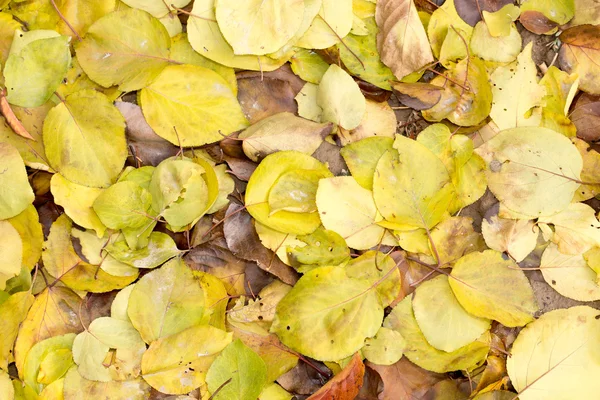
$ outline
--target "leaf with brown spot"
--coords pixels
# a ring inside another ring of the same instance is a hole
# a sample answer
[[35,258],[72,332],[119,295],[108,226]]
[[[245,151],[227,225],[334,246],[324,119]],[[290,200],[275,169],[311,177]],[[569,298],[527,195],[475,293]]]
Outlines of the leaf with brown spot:
[[298,279],[298,275],[295,270],[281,261],[273,252],[262,245],[254,227],[252,218],[248,212],[244,210],[243,206],[232,203],[227,210],[225,222],[223,228],[228,247],[238,256],[244,259],[257,262],[260,268],[274,275],[287,284],[294,285]]
[[559,37],[563,44],[559,52],[559,62],[562,69],[570,73],[575,72],[579,74],[580,78],[579,88],[587,93],[596,95],[600,94],[600,25],[581,25],[565,30]]
[[358,352],[354,354],[351,360],[345,368],[318,391],[308,398],[307,400],[354,400],[363,384],[363,379],[365,372],[365,367]]
[[393,92],[401,103],[416,110],[422,110],[429,109],[435,105],[440,101],[442,92],[445,91],[443,87],[438,86],[427,83],[405,83],[400,82],[392,84]]
[[577,137],[587,141],[596,141],[600,140],[600,97],[590,95],[584,92],[583,92],[578,96],[576,97],[571,110],[570,118],[577,129]]
[[433,56],[427,35],[419,17],[413,0],[379,0],[376,6],[376,22],[380,30],[377,36],[377,47],[383,63],[389,67],[397,78],[401,79],[434,61]]

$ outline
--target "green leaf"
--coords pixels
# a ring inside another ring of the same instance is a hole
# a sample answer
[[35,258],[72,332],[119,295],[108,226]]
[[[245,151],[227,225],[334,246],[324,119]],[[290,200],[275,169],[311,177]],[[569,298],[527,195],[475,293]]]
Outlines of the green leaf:
[[127,228],[134,229],[144,227],[148,225],[152,216],[151,205],[152,207],[152,197],[150,193],[133,181],[123,181],[114,184],[100,193],[93,203],[93,210],[105,226],[109,228],[118,230]]
[[43,139],[47,157],[51,166],[71,182],[91,187],[106,187],[113,183],[123,167],[128,152],[125,137],[125,125],[122,115],[106,96],[90,89],[77,92],[67,97],[65,101],[58,104],[50,111],[44,121],[43,132]]
[[474,341],[490,328],[491,321],[473,316],[466,311],[457,300],[450,287],[447,276],[440,275],[417,286],[413,300],[413,309],[416,321],[428,342],[435,348],[448,352],[452,352]]
[[181,253],[172,238],[167,234],[159,232],[152,232],[149,238],[148,245],[138,250],[131,250],[124,239],[120,239],[110,243],[106,247],[106,251],[112,256],[119,261],[137,268],[154,268],[160,265]]
[[422,368],[435,372],[441,373],[458,370],[471,370],[484,361],[490,348],[490,336],[487,331],[477,340],[452,352],[447,352],[439,350],[429,344],[419,327],[413,313],[411,296],[407,296],[398,304],[386,318],[383,327],[399,332],[406,342],[404,354],[409,360]]
[[150,343],[160,338],[175,334],[189,327],[206,322],[210,319],[205,310],[205,295],[202,287],[190,269],[182,260],[177,258],[170,261],[161,267],[143,276],[136,284],[130,295],[128,307],[128,315],[135,327],[140,333],[146,343]]
[[377,333],[373,338],[367,338],[364,346],[361,351],[365,358],[372,363],[379,365],[391,365],[397,362],[402,356],[407,343],[398,331],[387,328],[381,327]]
[[339,265],[347,262],[350,258],[350,251],[342,237],[334,231],[319,228],[309,235],[296,236],[298,240],[307,244],[303,246],[287,246],[287,255],[291,263],[293,267],[300,268],[304,271],[308,268],[327,265]]
[[366,279],[356,279],[348,277],[344,269],[336,267],[321,267],[312,270],[305,274],[279,303],[271,329],[285,345],[300,353],[319,360],[334,361],[350,356],[362,347],[365,339],[375,335],[381,324],[383,317],[383,309],[375,289]]
[[323,109],[322,119],[336,124],[348,130],[356,128],[360,123],[365,112],[365,99],[358,86],[351,76],[338,66],[334,64],[329,67],[327,71],[323,76],[318,88],[317,99],[317,104]]
[[[38,39],[30,42],[22,37],[32,33],[16,31],[13,45],[19,49],[11,52],[6,62],[4,70],[5,83],[7,91],[7,100],[12,104],[24,107],[35,107],[43,105],[52,95],[58,87],[66,74],[70,64],[71,58],[69,47],[69,37],[65,36]],[[21,47],[17,41],[23,41],[27,43]]]
[[143,356],[142,361],[142,373],[144,380],[157,390],[170,394],[184,394],[206,384],[205,378],[208,370],[219,352],[223,350],[232,341],[232,333],[228,332],[206,325],[196,325],[173,335],[161,338],[153,342]]
[[477,149],[477,153],[489,164],[486,173],[489,188],[499,201],[510,210],[531,218],[535,218],[553,215],[567,208],[579,186],[580,174],[582,170],[582,159],[576,147],[564,136],[547,128],[516,128],[503,131]]
[[155,81],[141,90],[138,97],[145,119],[157,134],[175,145],[186,147],[198,146],[218,141],[228,134],[246,127],[247,123],[236,97],[230,85],[219,74],[206,68],[192,65],[179,65],[166,67],[158,76]]
[[449,282],[454,294],[462,306],[472,315],[495,320],[508,327],[522,326],[533,320],[533,316],[538,309],[533,291],[525,275],[513,260],[503,258],[502,253],[492,250],[488,250],[481,252],[471,253],[461,258],[452,269]]
[[[388,150],[378,161],[373,180],[373,197],[378,210],[385,219],[396,226],[408,229],[421,228],[431,228],[441,221],[453,198],[454,190],[447,169],[439,158],[419,142],[398,135],[393,147],[397,150]],[[426,170],[427,174],[422,173]]]
[[[301,49],[293,55],[290,61],[290,65],[293,72],[305,81],[315,84],[318,84],[330,65],[324,61],[322,57],[313,51],[305,49]],[[318,1],[314,2],[318,4]]]
[[21,213],[34,199],[34,194],[32,189],[28,182],[27,175],[23,161],[17,149],[8,143],[0,143],[0,220],[11,218]]
[[[53,337],[44,340],[34,345],[27,355],[24,367],[24,382],[37,393],[40,394],[45,386],[62,377],[73,364],[71,357],[71,348],[76,335],[73,333]],[[53,368],[57,368],[55,379],[51,380],[49,376],[42,369],[42,365],[46,363],[46,359],[60,361],[60,365],[54,365]],[[67,350],[68,358],[64,361],[53,357],[53,353],[61,350]]]
[[215,400],[235,399],[244,400],[252,400],[256,399],[267,382],[267,369],[263,360],[251,349],[240,340],[236,339],[226,347],[213,363],[207,373],[206,379],[209,391],[213,394]]
[[96,21],[89,29],[83,41],[76,43],[75,48],[78,59],[83,69],[92,80],[105,87],[117,85],[121,91],[131,91],[140,89],[149,85],[172,60],[168,59],[171,40],[167,31],[159,21],[144,11],[133,9],[127,9],[113,12],[104,16]]
[[349,144],[343,147],[340,152],[350,171],[355,180],[364,188],[369,190],[373,190],[373,179],[378,161],[385,152],[392,149],[393,145],[393,138],[373,136]]

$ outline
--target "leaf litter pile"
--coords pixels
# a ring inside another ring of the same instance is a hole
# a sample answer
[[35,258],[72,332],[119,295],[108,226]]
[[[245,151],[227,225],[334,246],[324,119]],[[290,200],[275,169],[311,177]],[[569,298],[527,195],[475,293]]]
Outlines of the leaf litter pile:
[[600,391],[600,153],[600,45],[600,6],[596,0],[467,0],[171,0],[0,0],[0,112],[0,400],[212,399],[217,400],[360,399],[519,400],[594,399]]

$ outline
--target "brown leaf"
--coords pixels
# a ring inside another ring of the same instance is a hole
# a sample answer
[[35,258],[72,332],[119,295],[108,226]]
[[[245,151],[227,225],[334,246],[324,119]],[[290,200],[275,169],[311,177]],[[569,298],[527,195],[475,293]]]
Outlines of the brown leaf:
[[400,79],[434,61],[429,41],[427,35],[418,15],[417,10],[412,0],[379,0],[376,5],[376,22],[380,30],[377,36],[377,47],[380,54],[381,61],[390,68],[396,77]]
[[[277,383],[281,385],[286,391],[300,395],[309,395],[317,391],[324,383],[329,370],[322,364],[320,362],[310,361],[315,365],[311,366],[304,362],[300,362],[292,369],[277,379]],[[315,368],[319,368],[321,372],[320,374]]]
[[288,64],[287,64],[274,71],[265,73],[250,71],[245,71],[237,73],[238,91],[238,100],[246,117],[252,125],[266,117],[285,111],[297,113],[297,105],[295,101],[295,97],[304,85],[304,81],[294,74]]
[[110,316],[111,306],[114,299],[118,292],[117,290],[105,293],[88,293],[83,300],[81,311],[81,319],[85,326],[89,326],[90,323],[97,318]]
[[252,218],[242,205],[231,203],[227,211],[223,228],[228,247],[238,256],[246,260],[257,262],[260,268],[274,275],[283,282],[294,286],[299,276],[295,270],[281,261],[273,252],[262,245],[254,227]]
[[521,13],[519,20],[524,27],[531,32],[540,35],[549,32],[559,25],[549,19],[542,13],[538,11],[529,10]]
[[596,141],[600,140],[600,97],[596,96],[592,96],[583,92],[578,96],[577,96],[572,106],[572,110],[570,116],[571,121],[574,123],[577,129],[577,136],[582,139],[588,141]]
[[465,22],[474,27],[482,18],[482,11],[493,12],[500,10],[504,6],[508,4],[513,4],[513,0],[455,0],[454,2],[457,13]]
[[148,165],[156,166],[163,160],[176,154],[179,150],[179,148],[157,135],[147,123],[139,106],[132,103],[119,101],[114,103],[124,117],[126,124],[126,132],[129,148],[133,158],[133,165]]
[[380,385],[382,388],[383,384],[382,381],[378,373],[372,369],[366,366],[365,370],[365,374],[363,380],[363,384],[355,400],[378,400],[378,392]]
[[365,367],[359,354],[357,352],[345,368],[318,391],[308,398],[308,400],[354,400],[363,384],[363,379],[365,372]]
[[225,155],[224,160],[229,166],[231,170],[232,175],[243,181],[247,182],[257,166],[257,164],[245,158],[238,158],[232,157]]
[[0,112],[5,118],[8,124],[12,129],[15,133],[22,137],[35,141],[35,140],[29,133],[16,116],[6,98],[6,89],[0,90]]
[[376,371],[380,376],[383,382],[384,388],[379,395],[379,400],[414,400],[423,399],[423,396],[437,383],[444,380],[445,376],[425,370],[413,364],[404,357],[393,365],[387,366],[378,365],[367,362],[367,366]]
[[356,79],[356,83],[357,83],[361,91],[366,98],[378,102],[383,102],[388,100],[391,94],[389,91],[380,88],[370,83],[360,79]]
[[440,101],[442,92],[443,92],[444,88],[426,83],[399,83],[392,83],[393,92],[401,103],[416,110],[425,110],[431,108]]
[[559,52],[559,62],[562,69],[570,73],[577,72],[580,77],[580,81],[579,88],[584,91],[590,94],[600,95],[600,25],[581,25],[565,30],[559,37],[563,44]]
[[347,174],[348,168],[343,158],[340,153],[341,147],[325,141],[317,149],[312,155],[312,156],[323,163],[327,163],[330,171],[337,176]]

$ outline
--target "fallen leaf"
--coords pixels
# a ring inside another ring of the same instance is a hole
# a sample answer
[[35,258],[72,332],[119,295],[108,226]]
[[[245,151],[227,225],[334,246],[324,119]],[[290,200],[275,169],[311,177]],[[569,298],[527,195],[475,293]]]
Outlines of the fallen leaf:
[[141,378],[125,381],[98,382],[85,379],[78,373],[76,368],[72,368],[66,375],[64,379],[64,400],[84,400],[89,399],[89,396],[98,397],[105,396],[111,398],[127,398],[133,400],[142,400],[148,398],[150,394],[150,386]]
[[600,68],[596,60],[599,58],[600,46],[598,39],[600,35],[600,26],[592,25],[581,25],[567,29],[561,33],[560,38],[562,45],[559,54],[559,63],[562,69],[570,73],[578,73],[580,78],[580,89],[590,94],[596,95],[600,94],[600,86],[597,82],[600,75]]
[[569,116],[572,122],[575,124],[578,138],[588,141],[595,141],[600,140],[600,136],[598,128],[600,125],[600,102],[596,96],[592,96],[582,92],[580,95],[576,97],[571,109]]
[[418,16],[413,0],[386,0],[377,2],[376,19],[380,31],[377,36],[377,47],[381,56],[382,62],[392,70],[397,79],[401,79],[434,61],[425,30]]
[[381,327],[377,333],[373,338],[367,338],[365,341],[365,345],[361,351],[363,355],[368,361],[378,365],[391,365],[397,362],[402,357],[406,344],[404,339],[399,332],[387,328]]
[[558,245],[558,250],[564,254],[575,255],[584,253],[593,247],[600,246],[600,223],[596,217],[595,210],[586,204],[578,203],[571,203],[567,208],[556,214],[551,216],[538,219],[538,223],[550,224],[554,226],[554,233],[550,240]]
[[365,367],[358,352],[356,353],[344,369],[318,391],[309,397],[308,400],[325,400],[329,399],[350,400],[355,399],[359,391],[363,384],[363,379],[365,372]]
[[511,351],[512,355],[507,361],[508,373],[520,399],[524,400],[541,399],[553,399],[585,396],[600,389],[600,383],[594,378],[598,372],[596,340],[598,332],[598,311],[588,306],[580,306],[548,312],[522,330],[514,343]]
[[254,261],[264,270],[280,278],[283,282],[291,285],[295,284],[298,279],[297,273],[290,267],[286,265],[271,251],[262,245],[254,227],[250,216],[248,212],[244,211],[242,206],[233,203],[229,206],[225,219],[224,228],[224,232],[228,247],[238,256],[247,260]]
[[509,0],[454,0],[456,11],[461,18],[467,23],[472,26],[474,26],[482,19],[482,12],[495,12],[499,10],[507,4],[512,4],[513,2]]
[[539,229],[533,222],[528,220],[508,219],[498,216],[498,206],[490,209],[491,213],[482,221],[482,233],[488,247],[499,252],[506,252],[517,262],[521,262],[533,251],[536,246],[539,233]]
[[7,123],[13,131],[21,137],[35,141],[35,139],[27,130],[20,121],[15,114],[6,98],[6,94],[3,89],[0,93],[0,112],[4,117]]
[[405,357],[392,365],[388,366],[377,365],[367,361],[366,365],[376,371],[380,376],[383,382],[383,391],[381,391],[378,398],[382,400],[405,400],[420,399],[438,382],[444,379],[444,375],[442,375],[425,370],[412,363]]
[[366,102],[358,86],[351,76],[338,66],[333,63],[324,75],[319,85],[317,93],[317,103],[322,110],[322,120],[334,123],[348,130],[356,128],[360,123],[365,112]]
[[[564,25],[572,19],[575,13],[575,5],[573,0],[564,1],[558,0],[541,1],[537,0],[525,0],[520,4],[521,12],[520,20],[525,28],[535,33],[540,34],[552,33],[557,26]],[[548,27],[545,29],[539,29],[542,27]]]
[[33,202],[34,198],[33,191],[28,182],[24,163],[17,149],[8,143],[0,143],[0,168],[3,170],[0,174],[0,220],[13,217],[25,210],[27,206]]
[[0,315],[4,323],[0,329],[0,369],[6,371],[10,362],[13,360],[13,351],[14,345],[21,323],[25,320],[29,310],[34,301],[33,295],[28,292],[19,292],[14,294],[0,304]]

